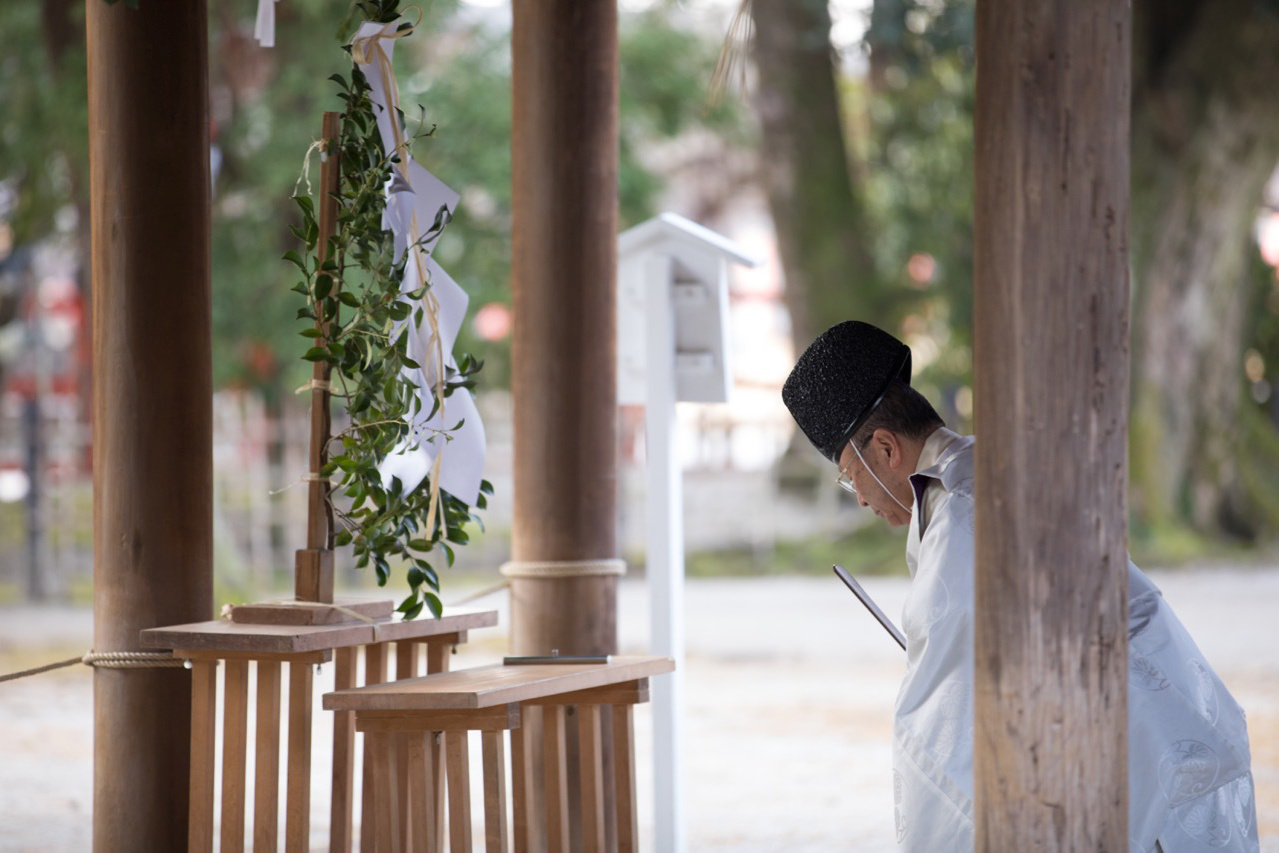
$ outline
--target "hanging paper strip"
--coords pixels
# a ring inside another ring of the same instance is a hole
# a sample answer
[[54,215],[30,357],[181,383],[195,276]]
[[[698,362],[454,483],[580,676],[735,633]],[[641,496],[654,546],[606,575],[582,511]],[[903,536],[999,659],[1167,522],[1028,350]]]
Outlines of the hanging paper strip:
[[[409,324],[408,356],[422,366],[420,370],[405,370],[404,379],[415,387],[421,410],[410,418],[410,436],[378,466],[385,486],[398,477],[405,491],[416,489],[431,475],[434,485],[473,505],[478,497],[485,455],[485,432],[473,398],[466,389],[456,389],[435,408],[449,369],[457,367],[451,354],[468,305],[467,293],[429,256],[458,206],[459,195],[411,158],[402,126],[397,87],[391,63],[395,40],[404,34],[399,23],[381,24],[366,22],[358,31],[352,45],[352,55],[369,84],[383,146],[394,167],[387,185],[383,227],[393,233],[396,262],[409,253],[400,292],[407,295],[427,284],[431,285],[409,319],[392,330],[397,337]],[[422,308],[420,322],[415,322],[418,306]]]

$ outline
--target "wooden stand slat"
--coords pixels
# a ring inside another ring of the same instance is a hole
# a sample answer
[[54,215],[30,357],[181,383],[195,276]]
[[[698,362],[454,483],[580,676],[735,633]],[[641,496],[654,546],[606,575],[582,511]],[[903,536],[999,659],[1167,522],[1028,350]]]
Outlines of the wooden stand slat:
[[411,641],[402,641],[395,643],[396,671],[396,680],[402,680],[418,676],[419,644]]
[[638,853],[638,829],[636,811],[634,738],[634,709],[631,704],[614,705],[612,709],[613,729],[613,748],[616,800],[616,828],[619,853]]
[[543,708],[543,737],[544,791],[546,802],[546,833],[548,853],[568,853],[570,846],[566,728],[566,708],[561,705],[549,705]]
[[[458,639],[458,634],[453,637],[443,636],[429,639],[426,644],[426,663],[428,676],[449,671],[450,652]],[[446,777],[445,768],[445,751],[437,748],[433,754],[433,759],[430,771],[433,777],[435,800],[435,814],[442,816],[445,812]],[[434,826],[435,842],[440,850],[444,848],[444,821],[439,819]]]
[[601,707],[597,705],[577,705],[578,728],[579,772],[581,792],[581,812],[582,844],[586,850],[605,850],[606,821],[605,810],[605,790],[603,774],[603,750],[601,716]]
[[468,851],[472,849],[471,805],[470,793],[469,733],[465,731],[449,732],[444,735],[444,744],[447,755],[448,818],[450,849]]
[[[431,830],[441,817],[434,807],[435,798],[432,776],[429,770],[434,752],[433,735],[425,732],[416,732],[405,736],[408,740],[407,746],[408,786],[406,801],[408,806],[404,821],[408,831],[405,847],[418,853],[436,853],[440,848],[435,842],[435,833]],[[461,848],[455,847],[456,850],[469,850],[469,847]]]
[[286,853],[305,853],[309,848],[310,820],[310,755],[312,716],[312,701],[314,673],[310,664],[291,663],[289,667],[289,706],[288,763],[286,805]]
[[244,849],[246,756],[247,743],[248,661],[227,661],[224,672],[224,694],[221,802],[221,850],[227,853],[241,853]]
[[508,853],[509,849],[506,818],[505,737],[504,732],[481,732],[482,752],[485,831],[485,853]]
[[538,794],[541,790],[536,769],[535,754],[536,732],[540,731],[541,719],[541,708],[521,710],[521,728],[511,730],[512,800],[512,824],[513,842],[515,853],[528,853],[538,850],[538,844],[541,810],[538,804]]
[[[408,801],[410,785],[407,749],[407,735],[397,734],[392,737],[395,748],[393,759],[396,768],[399,812],[400,816],[400,831],[404,839],[409,839],[408,831],[412,821],[412,811]],[[395,643],[395,664],[396,680],[400,681],[417,677],[419,644],[409,641]]]
[[254,853],[275,853],[278,846],[279,749],[281,726],[281,664],[277,661],[260,661],[256,664],[257,676],[255,754],[255,782],[253,826]]
[[213,822],[215,763],[216,685],[217,663],[210,661],[197,661],[192,663],[192,688],[189,805],[188,850],[197,853],[205,853],[213,849]]
[[[330,850],[339,853],[350,853],[353,841],[353,791],[355,736],[355,723],[354,714],[350,712],[335,712],[334,717]],[[339,689],[356,687],[356,648],[337,649],[336,659],[335,686]]]
[[398,831],[399,823],[399,807],[398,784],[396,776],[392,771],[393,764],[391,752],[393,735],[378,733],[367,733],[368,754],[372,759],[374,787],[366,792],[365,804],[376,803],[376,816],[366,813],[366,823],[373,823],[376,827],[374,843],[369,847],[379,853],[400,853],[402,848]]
[[[363,765],[361,795],[361,816],[360,851],[381,849],[376,846],[380,813],[375,815],[375,761],[373,755],[374,738],[366,733],[363,746]],[[387,654],[388,646],[385,642],[364,646],[364,685],[385,683],[387,674]]]

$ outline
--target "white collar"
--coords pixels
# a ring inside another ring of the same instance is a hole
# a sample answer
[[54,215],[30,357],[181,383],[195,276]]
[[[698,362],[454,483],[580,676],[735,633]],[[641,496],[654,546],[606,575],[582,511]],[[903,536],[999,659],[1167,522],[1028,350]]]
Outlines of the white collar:
[[915,467],[915,473],[926,470],[936,465],[956,441],[960,440],[964,437],[942,425],[927,437]]

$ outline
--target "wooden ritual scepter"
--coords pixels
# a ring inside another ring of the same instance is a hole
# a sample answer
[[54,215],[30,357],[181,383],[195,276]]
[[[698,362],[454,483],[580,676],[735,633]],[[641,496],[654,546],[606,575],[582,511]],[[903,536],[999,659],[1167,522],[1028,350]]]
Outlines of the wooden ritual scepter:
[[[311,423],[307,481],[308,499],[306,548],[296,550],[294,604],[269,603],[241,605],[232,609],[232,620],[236,622],[304,625],[340,623],[359,619],[374,620],[390,618],[393,608],[391,601],[349,602],[334,607],[334,515],[330,497],[331,485],[321,472],[328,461],[328,445],[331,438],[330,391],[331,366],[325,360],[313,362],[312,378],[308,385],[311,395],[310,418]],[[318,205],[317,276],[331,276],[322,269],[329,252],[329,243],[336,231],[340,169],[340,113],[324,112],[322,127],[322,156]],[[330,326],[317,306],[316,327],[320,333],[315,345],[324,346],[329,340]],[[330,292],[334,297],[342,284],[340,280],[333,282]],[[298,607],[295,602],[314,603],[315,607]]]
[[[327,361],[318,360],[313,363],[312,379],[310,383],[311,401],[307,526],[307,547],[296,552],[295,567],[295,596],[298,600],[332,604],[334,599],[333,512],[329,499],[330,483],[321,473],[327,463],[331,424],[329,382],[332,368]],[[323,144],[318,201],[318,220],[317,277],[329,275],[323,269],[336,225],[339,186],[340,136],[339,113],[324,112],[322,127]],[[320,333],[319,345],[328,343],[329,325],[317,305],[316,326]]]

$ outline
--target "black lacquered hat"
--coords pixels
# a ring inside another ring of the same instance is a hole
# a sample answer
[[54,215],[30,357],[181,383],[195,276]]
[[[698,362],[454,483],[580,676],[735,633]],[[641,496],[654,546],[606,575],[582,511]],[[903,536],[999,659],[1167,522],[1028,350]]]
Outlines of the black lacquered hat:
[[895,337],[872,325],[857,321],[847,321],[828,329],[804,351],[781,389],[783,401],[808,439],[824,456],[837,464],[844,446],[868,418],[895,378],[909,384],[911,372],[911,354],[909,348]]

